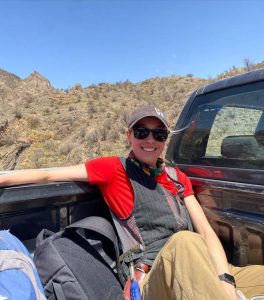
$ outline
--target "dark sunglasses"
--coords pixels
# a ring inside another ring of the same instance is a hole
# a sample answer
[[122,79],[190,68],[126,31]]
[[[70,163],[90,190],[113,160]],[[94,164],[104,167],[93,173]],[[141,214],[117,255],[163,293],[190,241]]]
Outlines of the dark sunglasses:
[[148,137],[150,133],[151,132],[155,140],[160,141],[158,142],[163,142],[167,140],[169,133],[170,132],[166,129],[158,129],[160,128],[154,129],[135,127],[136,128],[132,128],[132,129],[134,133],[134,137],[137,139],[144,139]]

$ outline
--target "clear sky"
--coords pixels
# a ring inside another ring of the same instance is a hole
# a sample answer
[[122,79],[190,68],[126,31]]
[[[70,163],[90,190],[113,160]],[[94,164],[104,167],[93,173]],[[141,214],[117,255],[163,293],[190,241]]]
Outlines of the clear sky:
[[244,66],[244,58],[249,58],[254,64],[264,60],[264,0],[259,0],[0,0],[0,68],[12,73],[24,79],[34,71],[38,71],[49,80],[55,88],[69,88],[78,83],[85,87],[93,83],[106,82],[113,83],[126,80],[137,82],[150,78],[174,75],[184,75],[191,73],[195,76],[204,78],[213,77],[235,66]]

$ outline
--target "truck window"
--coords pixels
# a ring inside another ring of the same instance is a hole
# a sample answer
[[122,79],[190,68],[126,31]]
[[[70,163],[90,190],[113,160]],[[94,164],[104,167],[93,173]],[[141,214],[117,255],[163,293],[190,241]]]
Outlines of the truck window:
[[[234,137],[241,136],[240,142],[242,142],[242,138],[244,135],[244,140],[248,139],[249,143],[254,141],[254,135],[258,124],[262,114],[262,111],[256,109],[250,108],[239,107],[225,106],[216,114],[214,121],[212,125],[205,153],[205,157],[220,157],[224,154],[221,151],[226,140],[228,136],[230,141],[232,136],[234,143],[239,144],[239,140]],[[239,149],[241,150],[241,156],[243,153],[243,149]],[[250,154],[254,155],[254,151]],[[248,136],[252,136],[251,138]]]
[[189,117],[184,124],[191,124],[188,129],[179,134],[176,139],[176,143],[174,159],[177,163],[227,167],[238,168],[263,169],[264,163],[264,88],[249,91],[245,88],[238,90],[236,87],[225,91],[215,92],[210,94],[199,96],[190,110]]

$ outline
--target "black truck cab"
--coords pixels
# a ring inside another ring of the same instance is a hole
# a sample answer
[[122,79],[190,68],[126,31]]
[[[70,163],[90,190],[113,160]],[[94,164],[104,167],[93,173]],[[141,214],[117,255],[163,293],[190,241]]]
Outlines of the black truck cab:
[[259,264],[264,264],[264,111],[264,70],[259,70],[212,83],[200,88],[193,93],[179,116],[175,129],[176,133],[171,138],[166,157],[167,161],[172,165],[176,165],[191,178],[195,193],[205,212],[211,224],[221,240],[230,261],[236,265]]

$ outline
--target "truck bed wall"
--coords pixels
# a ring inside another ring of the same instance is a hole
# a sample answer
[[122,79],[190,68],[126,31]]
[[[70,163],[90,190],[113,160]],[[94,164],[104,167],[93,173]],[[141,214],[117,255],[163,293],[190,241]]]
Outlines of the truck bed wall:
[[15,235],[24,242],[30,251],[34,251],[35,245],[35,239],[38,233],[44,228],[57,232],[69,224],[80,219],[91,215],[102,216],[110,220],[109,210],[106,206],[98,189],[95,188],[86,183],[76,182],[66,182],[62,183],[57,183],[37,185],[29,185],[5,188],[0,189],[0,229],[9,229]]

